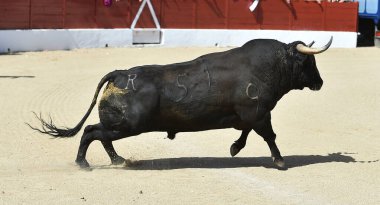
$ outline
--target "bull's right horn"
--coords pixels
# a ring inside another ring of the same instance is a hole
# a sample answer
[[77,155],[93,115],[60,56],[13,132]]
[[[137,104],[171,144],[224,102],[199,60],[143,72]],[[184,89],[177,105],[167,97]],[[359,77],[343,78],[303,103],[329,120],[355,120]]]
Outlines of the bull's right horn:
[[328,43],[324,46],[320,48],[311,48],[302,44],[298,44],[296,47],[297,50],[301,53],[309,55],[318,54],[323,52],[327,50],[331,45],[333,40],[333,36],[332,35]]

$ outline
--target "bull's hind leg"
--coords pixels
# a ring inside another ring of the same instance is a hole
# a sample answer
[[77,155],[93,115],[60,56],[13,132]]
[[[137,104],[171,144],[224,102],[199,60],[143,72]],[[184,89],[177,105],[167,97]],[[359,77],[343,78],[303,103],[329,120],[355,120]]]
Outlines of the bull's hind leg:
[[275,142],[276,136],[272,128],[271,121],[271,117],[269,112],[262,121],[258,122],[254,128],[254,131],[262,137],[267,143],[270,149],[272,158],[275,164],[278,168],[283,169],[285,168],[285,163]]
[[111,140],[104,140],[100,142],[102,143],[102,144],[111,160],[111,162],[113,165],[117,165],[121,164],[125,162],[125,159],[117,154],[114,148]]
[[123,137],[122,133],[118,132],[114,132],[106,129],[100,124],[95,124],[97,125],[90,125],[85,128],[80,144],[77,155],[76,162],[80,167],[84,168],[90,166],[85,158],[89,146],[94,140],[98,140],[102,142],[103,145],[113,164],[119,164],[123,162],[124,162],[124,158],[120,157],[116,152],[112,144],[112,141],[115,140],[119,139]]
[[239,153],[241,149],[243,149],[245,147],[248,134],[250,133],[251,129],[246,129],[242,131],[241,135],[238,140],[237,140],[231,145],[230,149],[230,153],[232,157]]

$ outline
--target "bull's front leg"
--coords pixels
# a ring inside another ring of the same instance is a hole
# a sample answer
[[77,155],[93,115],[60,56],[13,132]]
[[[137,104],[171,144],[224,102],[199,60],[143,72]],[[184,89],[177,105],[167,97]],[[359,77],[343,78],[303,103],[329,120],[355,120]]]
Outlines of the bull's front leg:
[[262,137],[267,143],[270,149],[272,158],[275,165],[280,169],[285,169],[285,163],[283,157],[282,157],[278,148],[275,142],[276,136],[272,128],[271,121],[271,116],[269,112],[264,118],[264,119],[258,122],[254,128],[254,131]]
[[167,134],[168,134],[167,137],[168,138],[171,140],[173,140],[175,138],[176,134],[176,132],[170,131],[168,131]]
[[251,130],[252,129],[247,129],[242,131],[240,138],[233,143],[230,148],[230,153],[232,157],[233,157],[240,152],[240,150],[244,148],[246,144],[247,137]]

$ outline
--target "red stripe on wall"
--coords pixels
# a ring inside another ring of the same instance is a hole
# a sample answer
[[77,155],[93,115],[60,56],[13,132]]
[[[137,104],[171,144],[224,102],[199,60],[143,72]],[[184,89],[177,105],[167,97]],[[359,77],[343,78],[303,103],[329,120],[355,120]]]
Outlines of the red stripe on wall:
[[[261,0],[254,13],[247,10],[253,0],[151,0],[162,28],[184,28],[207,29],[270,29],[293,30],[312,30],[345,31],[357,32],[358,3],[329,3],[325,2],[321,4],[299,0],[293,0],[291,7],[282,0]],[[77,28],[129,28],[141,4],[138,0],[127,0],[113,1],[112,7],[105,7],[102,0],[14,0],[10,1],[0,1],[0,29]],[[147,6],[146,6],[135,28],[154,28],[155,26]]]
[[29,12],[30,8],[29,7],[29,0],[15,0],[11,1],[0,1],[0,29],[26,29],[30,27],[29,24],[29,17],[30,19]]

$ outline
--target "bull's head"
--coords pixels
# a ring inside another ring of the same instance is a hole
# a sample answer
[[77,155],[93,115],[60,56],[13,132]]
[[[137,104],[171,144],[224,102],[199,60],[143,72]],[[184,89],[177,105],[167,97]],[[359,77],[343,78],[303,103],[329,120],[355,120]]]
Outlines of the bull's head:
[[299,42],[293,43],[292,48],[293,46],[293,55],[297,61],[293,65],[294,80],[295,85],[294,85],[296,89],[303,89],[305,86],[312,90],[320,90],[322,86],[323,82],[320,76],[319,72],[317,68],[315,59],[314,54],[318,54],[324,52],[329,48],[332,43],[333,37],[331,37],[329,42],[324,46],[320,48],[311,48],[314,42],[308,45],[303,44],[305,43]]

